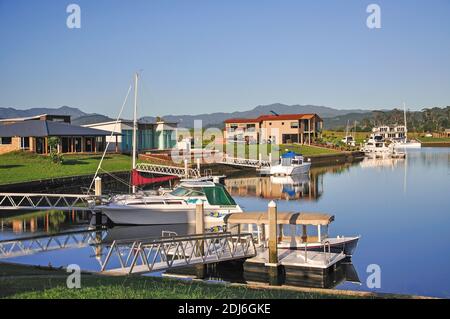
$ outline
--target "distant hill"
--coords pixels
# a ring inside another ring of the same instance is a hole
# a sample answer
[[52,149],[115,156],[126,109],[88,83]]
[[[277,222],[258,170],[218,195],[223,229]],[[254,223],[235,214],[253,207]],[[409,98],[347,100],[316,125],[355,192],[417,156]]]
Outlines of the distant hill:
[[38,115],[42,114],[63,115],[70,115],[72,119],[87,115],[88,114],[82,111],[77,108],[67,106],[63,106],[58,108],[44,108],[46,107],[38,108],[33,108],[22,110],[17,109],[10,107],[0,107],[0,118],[9,118],[26,117]]
[[[215,126],[222,127],[225,120],[231,118],[253,118],[265,114],[269,114],[273,111],[279,114],[300,113],[316,113],[323,118],[327,118],[334,117],[351,113],[367,113],[367,110],[340,110],[324,106],[306,105],[288,105],[277,103],[276,104],[262,105],[256,107],[249,111],[233,112],[228,113],[224,112],[219,112],[206,114],[190,115],[168,115],[162,116],[166,121],[179,123],[179,125],[188,128],[194,127],[194,120],[202,120],[203,127]],[[155,122],[155,117],[146,116],[140,119],[149,122]]]
[[104,115],[98,114],[88,114],[83,116],[72,119],[71,122],[72,124],[81,126],[82,125],[92,124],[96,123],[114,121],[116,120]]
[[[269,114],[273,111],[279,114],[298,113],[316,113],[324,119],[324,129],[344,129],[348,122],[353,127],[355,120],[360,129],[367,130],[376,125],[387,124],[403,123],[403,112],[400,110],[390,110],[372,111],[356,109],[357,110],[340,110],[324,106],[306,105],[288,105],[277,103],[268,105],[261,105],[247,111],[235,112],[219,112],[206,114],[192,115],[162,115],[163,119],[170,122],[177,122],[180,127],[192,128],[196,119],[202,120],[203,128],[212,126],[222,128],[225,120],[231,118],[252,118],[257,117],[263,114]],[[33,116],[46,113],[57,115],[70,115],[72,123],[76,125],[90,124],[115,120],[107,116],[100,114],[93,113],[89,114],[82,111],[77,108],[63,106],[58,108],[32,108],[25,110],[20,110],[10,107],[8,108],[0,107],[0,118],[9,118]],[[439,108],[435,107],[412,112],[408,112],[408,128],[412,130],[420,130],[431,131],[449,128],[450,124],[450,107]],[[150,123],[155,123],[156,117],[150,116],[145,116],[140,119]]]

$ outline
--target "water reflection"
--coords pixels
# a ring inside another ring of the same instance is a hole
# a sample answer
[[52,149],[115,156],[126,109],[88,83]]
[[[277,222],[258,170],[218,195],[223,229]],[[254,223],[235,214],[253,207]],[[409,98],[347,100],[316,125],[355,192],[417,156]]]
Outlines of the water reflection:
[[86,211],[74,211],[69,212],[57,211],[21,212],[0,212],[0,240],[16,237],[22,235],[29,235],[50,234],[60,232],[65,230],[83,227],[89,224],[92,214]]
[[293,176],[247,176],[236,178],[226,179],[225,184],[228,191],[232,196],[247,197],[257,197],[270,200],[274,199],[316,201],[321,197],[324,191],[323,176],[327,173],[340,174],[348,170],[352,166],[357,164],[346,163],[341,165],[325,167],[312,168],[308,174]]
[[[332,232],[337,235],[358,233],[362,235],[358,250],[351,260],[364,284],[368,275],[366,271],[368,265],[377,263],[382,269],[382,288],[378,291],[449,297],[449,280],[450,255],[446,253],[450,239],[450,201],[448,195],[450,187],[450,149],[425,149],[408,151],[406,160],[376,161],[365,160],[355,165],[348,164],[330,167],[313,168],[306,179],[298,180],[261,178],[251,175],[230,179],[226,182],[228,190],[232,193],[239,205],[247,210],[265,210],[269,199],[278,199],[279,211],[307,211],[328,212],[336,216]],[[88,229],[90,214],[86,212],[42,213],[0,216],[0,240],[42,234],[53,234],[63,231]],[[107,246],[90,246],[58,250],[12,258],[7,261],[29,264],[46,265],[50,262],[56,267],[77,263],[82,269],[99,271],[98,257],[104,258]],[[114,227],[106,229],[101,240],[105,244],[116,238],[135,238],[149,233],[159,234],[162,229],[141,227]],[[247,280],[237,266],[215,265],[207,278],[211,280]],[[337,289],[356,289],[373,291],[364,285],[358,286],[349,283],[352,276],[346,271],[345,282],[341,281],[339,273],[324,286],[337,285]],[[188,225],[183,229],[173,230],[180,234],[191,232]],[[231,278],[226,276],[226,270],[230,270]],[[299,286],[308,284],[298,280]]]

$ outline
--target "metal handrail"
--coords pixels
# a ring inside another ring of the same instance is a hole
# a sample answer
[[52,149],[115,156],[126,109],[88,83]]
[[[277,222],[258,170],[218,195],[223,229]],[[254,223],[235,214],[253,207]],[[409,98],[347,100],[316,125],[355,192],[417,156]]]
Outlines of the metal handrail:
[[[114,241],[110,247],[105,259],[101,264],[101,271],[105,271],[114,252],[120,264],[120,268],[109,271],[132,274],[135,267],[139,266],[138,272],[144,272],[159,271],[174,267],[217,262],[228,260],[252,257],[256,255],[256,248],[254,243],[252,234],[248,233],[235,234],[227,233],[207,233],[183,236],[163,237],[146,242],[138,240],[130,241]],[[124,253],[125,249],[129,249],[128,253]]]

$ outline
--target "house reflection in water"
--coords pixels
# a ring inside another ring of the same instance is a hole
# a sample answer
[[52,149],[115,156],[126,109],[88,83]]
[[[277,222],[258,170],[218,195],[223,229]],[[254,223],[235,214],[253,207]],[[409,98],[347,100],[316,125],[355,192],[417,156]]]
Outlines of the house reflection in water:
[[225,182],[227,189],[232,196],[251,197],[259,197],[267,199],[303,200],[317,200],[321,195],[323,191],[323,176],[319,174],[316,174],[311,171],[309,175],[291,176],[249,177],[244,178],[228,179]]
[[11,232],[15,234],[30,233],[53,233],[64,229],[68,229],[88,223],[90,220],[90,213],[73,211],[69,212],[55,211],[42,211],[38,212],[25,212],[22,214],[15,214],[15,216],[9,217],[4,217],[0,216],[0,233],[4,233]]
[[272,176],[268,177],[256,176],[245,176],[237,178],[226,179],[225,184],[228,191],[232,196],[249,197],[259,197],[267,199],[302,200],[310,200],[317,201],[322,195],[324,190],[323,185],[323,176],[328,173],[339,174],[347,170],[354,165],[359,165],[356,163],[343,163],[345,164],[312,168],[308,174],[293,176]]

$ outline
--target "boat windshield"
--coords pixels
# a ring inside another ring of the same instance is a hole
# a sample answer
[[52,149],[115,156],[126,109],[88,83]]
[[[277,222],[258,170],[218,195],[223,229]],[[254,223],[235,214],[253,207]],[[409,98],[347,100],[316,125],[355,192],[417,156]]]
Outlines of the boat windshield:
[[199,197],[205,195],[202,191],[198,190],[196,190],[184,187],[178,187],[171,192],[170,193],[171,195],[180,197],[195,196]]
[[205,194],[210,205],[236,205],[235,201],[222,185],[217,184],[213,187],[203,187],[203,191]]

